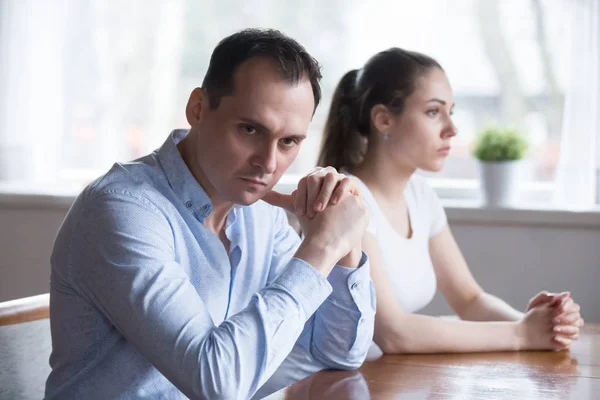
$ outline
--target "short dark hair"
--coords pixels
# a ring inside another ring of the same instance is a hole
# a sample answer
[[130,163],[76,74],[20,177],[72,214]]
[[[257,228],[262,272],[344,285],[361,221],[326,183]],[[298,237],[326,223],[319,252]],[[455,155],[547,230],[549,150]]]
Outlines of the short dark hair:
[[349,71],[341,79],[334,93],[323,135],[322,144],[318,160],[318,166],[332,166],[338,169],[345,169],[350,172],[362,162],[365,154],[368,140],[371,136],[371,109],[378,104],[385,105],[390,112],[397,115],[402,113],[407,98],[415,91],[417,79],[433,68],[443,69],[437,61],[427,55],[394,47],[378,53],[369,59],[362,69]]
[[315,111],[321,99],[320,79],[322,78],[320,64],[306,51],[304,47],[295,40],[274,29],[257,29],[253,28],[237,32],[221,40],[212,53],[208,69],[202,85],[208,94],[211,108],[214,109],[218,107],[223,96],[232,94],[234,90],[233,76],[239,66],[244,62],[254,57],[266,57],[275,61],[283,79],[292,84],[296,84],[306,77],[311,82],[314,98]]

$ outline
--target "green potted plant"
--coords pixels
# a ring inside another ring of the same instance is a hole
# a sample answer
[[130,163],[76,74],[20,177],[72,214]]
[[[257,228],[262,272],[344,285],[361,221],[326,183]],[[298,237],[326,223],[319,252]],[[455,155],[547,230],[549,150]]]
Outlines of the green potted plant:
[[489,126],[481,131],[478,135],[473,148],[473,156],[479,160],[480,181],[485,205],[489,207],[507,207],[514,206],[518,195],[519,183],[519,177],[522,171],[523,160],[527,154],[529,146],[527,140],[521,132],[514,128],[495,126]]

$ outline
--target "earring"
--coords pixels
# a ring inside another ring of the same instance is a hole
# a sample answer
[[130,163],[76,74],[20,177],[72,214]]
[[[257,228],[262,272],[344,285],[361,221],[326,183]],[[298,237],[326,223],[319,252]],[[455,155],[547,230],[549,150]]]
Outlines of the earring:
[[383,140],[386,141],[389,139],[389,135],[385,134],[383,137]]

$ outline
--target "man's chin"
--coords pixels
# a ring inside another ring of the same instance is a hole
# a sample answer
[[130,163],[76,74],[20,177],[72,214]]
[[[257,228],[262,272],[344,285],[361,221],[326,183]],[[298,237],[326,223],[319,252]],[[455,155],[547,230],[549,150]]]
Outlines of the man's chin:
[[242,206],[247,206],[253,204],[264,197],[268,191],[263,192],[263,191],[257,192],[259,191],[255,192],[246,192],[242,193],[239,197],[238,195],[235,203]]

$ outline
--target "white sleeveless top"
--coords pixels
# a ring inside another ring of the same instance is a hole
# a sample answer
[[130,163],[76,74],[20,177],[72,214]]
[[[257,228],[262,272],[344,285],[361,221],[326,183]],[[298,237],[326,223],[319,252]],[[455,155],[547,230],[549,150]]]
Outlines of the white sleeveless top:
[[371,192],[364,183],[354,176],[347,174],[358,182],[371,218],[368,231],[375,236],[379,244],[383,260],[394,290],[396,298],[403,310],[412,313],[424,308],[432,299],[436,290],[436,278],[429,252],[429,239],[439,233],[447,224],[446,214],[435,192],[426,182],[422,176],[413,174],[406,187],[404,193],[412,228],[412,237],[408,239],[399,235],[389,222],[382,212]]

